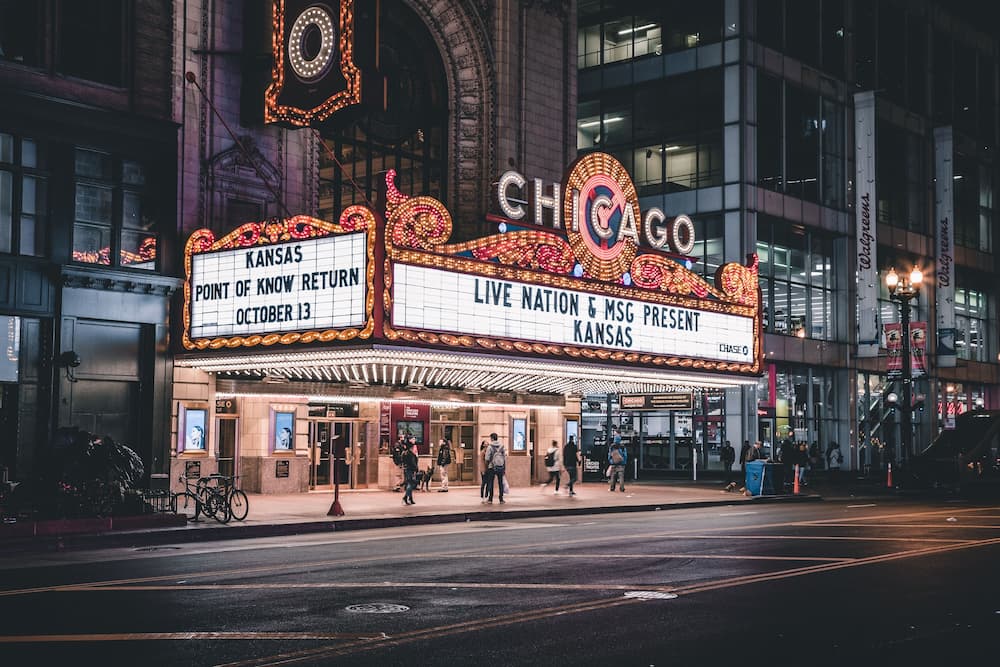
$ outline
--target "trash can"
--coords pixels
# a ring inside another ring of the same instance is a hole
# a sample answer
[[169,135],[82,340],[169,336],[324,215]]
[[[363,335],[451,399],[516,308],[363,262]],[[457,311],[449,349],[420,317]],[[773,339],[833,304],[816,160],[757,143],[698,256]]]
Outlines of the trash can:
[[745,487],[751,496],[776,495],[783,491],[783,469],[781,465],[758,460],[746,463],[746,472]]

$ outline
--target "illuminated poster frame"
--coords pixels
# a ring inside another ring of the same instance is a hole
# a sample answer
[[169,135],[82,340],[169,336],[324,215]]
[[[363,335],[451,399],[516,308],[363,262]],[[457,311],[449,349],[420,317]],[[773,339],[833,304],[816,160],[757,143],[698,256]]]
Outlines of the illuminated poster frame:
[[[464,350],[511,353],[542,357],[619,362],[639,366],[761,375],[764,358],[757,256],[750,254],[747,265],[728,263],[717,269],[714,286],[690,270],[690,260],[663,249],[690,249],[694,239],[683,232],[694,229],[685,215],[668,220],[660,210],[650,209],[642,219],[629,175],[613,156],[593,152],[575,162],[563,184],[552,184],[548,195],[537,178],[532,192],[525,177],[509,173],[500,178],[500,204],[507,218],[490,217],[498,223],[499,234],[460,243],[448,243],[452,230],[452,218],[442,203],[428,196],[410,197],[396,190],[393,170],[386,175],[386,256],[384,264],[383,333],[389,341]],[[750,332],[742,359],[708,358],[533,339],[474,333],[462,325],[449,332],[410,325],[397,326],[396,307],[395,281],[396,266],[412,266],[516,284],[527,284],[665,308],[718,314],[744,319]],[[534,204],[535,224],[517,223],[528,212],[503,197],[506,187],[525,187]],[[619,211],[618,239],[608,240],[613,234],[608,211]],[[553,231],[548,231],[541,223],[545,207],[550,210]]]
[[[376,222],[374,214],[368,209],[360,206],[352,206],[344,210],[338,223],[331,223],[307,216],[297,216],[282,220],[245,224],[216,241],[213,231],[206,229],[197,230],[189,238],[185,247],[185,272],[182,345],[187,350],[198,350],[265,346],[354,340],[371,338],[375,330],[375,274]],[[300,241],[342,236],[360,233],[364,236],[364,259],[363,282],[364,288],[363,323],[359,326],[318,330],[306,328],[294,331],[275,330],[263,324],[260,329],[244,335],[205,337],[192,337],[192,258],[199,254],[223,250],[277,248]]]

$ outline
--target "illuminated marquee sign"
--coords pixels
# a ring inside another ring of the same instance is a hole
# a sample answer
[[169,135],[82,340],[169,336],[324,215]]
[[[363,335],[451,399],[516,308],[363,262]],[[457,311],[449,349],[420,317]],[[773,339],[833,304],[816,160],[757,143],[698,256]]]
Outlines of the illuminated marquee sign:
[[394,291],[393,325],[397,327],[494,338],[503,338],[582,347],[593,347],[662,356],[685,357],[752,364],[754,351],[754,323],[751,318],[630,298],[605,295],[599,292],[560,289],[533,284],[451,272],[434,268],[395,264],[393,277]]
[[[576,161],[562,184],[532,183],[515,171],[502,175],[496,193],[503,217],[491,216],[500,233],[462,243],[447,243],[453,229],[450,215],[441,203],[427,196],[409,197],[395,189],[393,171],[387,175],[386,244],[384,334],[390,340],[450,347],[617,361],[646,365],[760,374],[763,360],[757,258],[753,255],[746,266],[732,262],[719,268],[712,285],[690,270],[689,254],[694,244],[694,227],[686,215],[670,219],[658,208],[641,213],[635,188],[623,166],[613,156],[593,152]],[[532,208],[535,224],[522,224]],[[547,210],[550,223],[541,223]]]
[[186,274],[183,346],[194,349],[318,342],[370,337],[374,329],[374,215],[366,209],[356,206],[348,208],[337,225],[304,216],[268,223],[248,223],[216,242],[210,229],[199,230],[190,236],[185,253]]
[[271,82],[265,93],[264,121],[268,123],[278,122],[303,127],[321,123],[343,108],[361,103],[362,74],[355,61],[354,0],[333,0],[329,3],[306,0],[274,0],[272,48],[273,67]]

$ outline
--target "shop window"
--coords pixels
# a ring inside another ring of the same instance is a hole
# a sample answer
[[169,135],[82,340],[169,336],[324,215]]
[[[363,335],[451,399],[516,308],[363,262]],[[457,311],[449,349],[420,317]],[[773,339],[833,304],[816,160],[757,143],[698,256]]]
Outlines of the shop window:
[[45,153],[35,140],[8,134],[0,134],[0,252],[32,256],[44,256],[48,223],[48,175],[45,168]]
[[995,330],[995,318],[991,318],[988,305],[989,301],[985,293],[980,291],[958,288],[955,294],[955,304],[956,326],[955,339],[956,353],[959,358],[977,361],[986,361],[992,358],[986,338],[986,332]]
[[150,184],[146,166],[139,162],[88,149],[76,149],[75,154],[75,194],[73,240],[73,261],[83,263],[144,270],[156,270],[159,214],[150,193]]
[[833,243],[831,238],[791,227],[785,222],[761,215],[759,219],[757,248],[764,314],[764,329],[773,333],[831,341],[836,334],[833,330],[835,293],[831,267]]

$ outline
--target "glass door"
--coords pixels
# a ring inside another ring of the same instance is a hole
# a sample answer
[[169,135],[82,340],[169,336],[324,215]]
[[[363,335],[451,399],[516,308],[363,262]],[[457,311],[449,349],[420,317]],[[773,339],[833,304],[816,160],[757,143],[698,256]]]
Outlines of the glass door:
[[312,421],[309,426],[310,470],[310,479],[309,484],[311,491],[320,488],[327,489],[332,486],[330,473],[331,457],[331,423],[324,421]]
[[216,452],[218,473],[224,476],[231,477],[237,474],[237,418],[218,418],[216,422],[217,442]]

